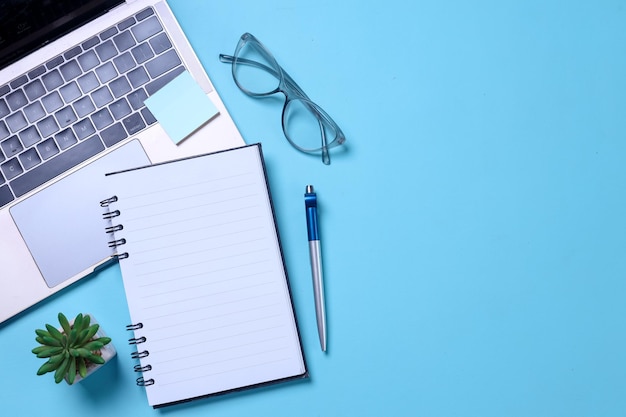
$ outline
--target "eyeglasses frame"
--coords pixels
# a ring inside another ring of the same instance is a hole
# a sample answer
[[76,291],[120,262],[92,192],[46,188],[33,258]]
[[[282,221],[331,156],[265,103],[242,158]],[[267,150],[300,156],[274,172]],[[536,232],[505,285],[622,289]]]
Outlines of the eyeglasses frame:
[[[343,144],[346,140],[343,132],[337,124],[321,107],[311,100],[302,89],[284,69],[278,63],[269,50],[255,37],[249,33],[244,33],[240,38],[233,55],[219,54],[220,62],[232,63],[232,76],[239,89],[246,94],[255,98],[267,97],[279,93],[283,93],[285,97],[281,120],[283,132],[286,138],[293,147],[305,153],[312,153],[321,151],[323,164],[330,165],[329,149]],[[321,140],[321,147],[317,149],[307,149],[300,146],[290,138],[287,128],[287,111],[290,101],[300,100],[317,119],[320,126]],[[237,64],[249,65],[264,70],[278,79],[278,85],[273,90],[262,93],[253,92],[241,85],[236,75]],[[240,52],[250,41],[272,66],[272,68],[253,60],[239,57]],[[336,132],[336,137],[328,143],[325,125]]]

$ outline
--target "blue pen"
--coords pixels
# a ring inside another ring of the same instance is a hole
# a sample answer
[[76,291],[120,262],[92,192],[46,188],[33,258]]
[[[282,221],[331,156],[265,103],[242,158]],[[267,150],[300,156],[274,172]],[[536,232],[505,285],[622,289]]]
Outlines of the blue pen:
[[326,352],[326,324],[323,279],[321,252],[318,228],[317,203],[316,194],[312,185],[306,185],[305,201],[310,259],[312,273],[317,324],[321,347],[322,351]]

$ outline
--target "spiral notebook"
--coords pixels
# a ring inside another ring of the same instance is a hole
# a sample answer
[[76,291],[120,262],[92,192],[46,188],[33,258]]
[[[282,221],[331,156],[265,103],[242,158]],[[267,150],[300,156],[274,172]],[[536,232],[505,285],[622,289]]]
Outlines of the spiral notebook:
[[111,197],[102,202],[107,233],[111,234],[110,245],[119,261],[132,324],[127,328],[133,332],[130,343],[135,345],[137,384],[145,386],[149,404],[156,407],[277,382],[307,377],[307,372],[272,205],[261,148],[259,144],[108,174],[106,178]]

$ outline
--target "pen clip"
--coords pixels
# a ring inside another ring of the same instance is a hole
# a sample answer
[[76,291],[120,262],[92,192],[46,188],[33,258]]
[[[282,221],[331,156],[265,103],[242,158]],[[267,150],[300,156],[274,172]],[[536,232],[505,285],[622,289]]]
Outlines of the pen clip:
[[319,240],[317,212],[317,198],[312,185],[308,185],[306,188],[305,199],[305,204],[307,223],[308,240],[310,241]]

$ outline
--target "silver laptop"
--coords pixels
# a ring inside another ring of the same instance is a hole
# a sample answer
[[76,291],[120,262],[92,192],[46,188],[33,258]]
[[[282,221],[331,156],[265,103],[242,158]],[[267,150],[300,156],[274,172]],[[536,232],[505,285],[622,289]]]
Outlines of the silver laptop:
[[[101,179],[108,172],[242,145],[243,140],[165,1],[149,0],[5,0],[0,3],[0,155],[0,323],[5,321],[108,263],[113,253],[104,230],[99,201],[109,197]],[[178,145],[174,144],[143,102],[186,69],[219,110],[219,114]]]

